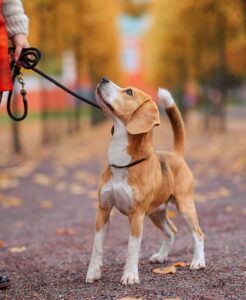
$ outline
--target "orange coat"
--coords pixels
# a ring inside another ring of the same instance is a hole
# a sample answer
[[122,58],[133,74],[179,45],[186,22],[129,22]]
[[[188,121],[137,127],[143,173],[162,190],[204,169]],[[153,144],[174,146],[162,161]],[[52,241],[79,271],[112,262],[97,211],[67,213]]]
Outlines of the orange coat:
[[8,38],[5,21],[2,12],[2,0],[0,0],[0,92],[12,90],[13,86],[11,75],[10,64],[8,52]]

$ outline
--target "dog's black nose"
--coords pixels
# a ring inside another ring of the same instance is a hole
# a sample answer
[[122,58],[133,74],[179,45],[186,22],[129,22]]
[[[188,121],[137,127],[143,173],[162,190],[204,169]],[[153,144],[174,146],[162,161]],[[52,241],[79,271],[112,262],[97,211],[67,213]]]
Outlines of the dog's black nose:
[[110,81],[107,77],[103,77],[101,81],[101,83],[108,83]]

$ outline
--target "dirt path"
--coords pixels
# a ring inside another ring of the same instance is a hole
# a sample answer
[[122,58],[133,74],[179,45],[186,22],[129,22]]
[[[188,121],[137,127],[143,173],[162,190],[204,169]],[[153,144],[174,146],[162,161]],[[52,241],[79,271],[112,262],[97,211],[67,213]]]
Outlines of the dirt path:
[[[55,151],[49,151],[34,159],[9,163],[0,173],[0,229],[0,272],[11,277],[12,285],[7,291],[0,291],[0,299],[22,300],[27,299],[53,299],[75,300],[86,299],[120,299],[126,297],[152,299],[246,299],[246,253],[245,248],[246,206],[243,176],[232,170],[227,173],[223,168],[222,161],[211,154],[209,161],[201,161],[194,152],[194,157],[190,156],[189,163],[195,174],[197,181],[197,206],[201,224],[206,236],[206,249],[207,269],[200,271],[190,271],[188,267],[178,269],[176,273],[162,276],[152,273],[152,269],[158,265],[149,264],[148,259],[158,248],[161,242],[161,235],[146,218],[139,268],[141,284],[124,288],[120,283],[128,243],[128,226],[126,218],[116,211],[113,211],[110,231],[105,250],[103,278],[92,285],[85,284],[85,276],[90,257],[94,232],[94,223],[96,208],[96,189],[102,166],[102,158],[105,154],[107,139],[101,147],[102,151],[96,155],[97,143],[91,144],[89,149],[82,151],[84,144],[75,140]],[[170,215],[179,230],[173,249],[165,266],[177,261],[190,262],[192,257],[192,241],[189,233],[174,207],[170,206]],[[90,153],[95,156],[88,159]],[[106,126],[105,133],[110,128]],[[65,149],[74,149],[69,152]]]

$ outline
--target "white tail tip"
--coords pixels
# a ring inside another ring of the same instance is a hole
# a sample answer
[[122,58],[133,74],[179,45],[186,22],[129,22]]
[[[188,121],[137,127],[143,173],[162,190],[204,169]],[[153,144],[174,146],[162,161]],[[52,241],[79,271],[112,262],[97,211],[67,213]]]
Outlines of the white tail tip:
[[166,109],[167,108],[172,107],[175,103],[175,102],[170,92],[167,90],[163,88],[159,88],[157,93],[158,99],[162,101]]

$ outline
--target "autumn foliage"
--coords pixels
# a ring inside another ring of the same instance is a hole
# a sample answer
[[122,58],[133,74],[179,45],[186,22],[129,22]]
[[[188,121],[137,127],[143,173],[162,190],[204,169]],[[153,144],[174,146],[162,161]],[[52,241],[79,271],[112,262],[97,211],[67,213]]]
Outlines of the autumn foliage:
[[46,56],[46,60],[50,68],[55,64],[59,64],[60,56],[64,50],[70,50],[74,51],[77,64],[77,71],[80,76],[83,72],[88,72],[93,82],[96,83],[101,76],[106,75],[117,79],[119,76],[119,38],[117,24],[117,18],[119,10],[117,1],[110,0],[98,1],[81,0],[65,1],[50,0],[34,1],[26,1],[24,3],[27,13],[30,19],[30,45],[39,47]]
[[216,82],[218,87],[222,87],[229,84],[233,81],[245,78],[246,60],[246,32],[245,21],[246,17],[245,8],[245,1],[241,0],[236,1],[230,0],[201,0],[197,1],[187,0],[182,1],[176,0],[171,1],[167,0],[155,0],[152,6],[152,26],[148,37],[150,46],[149,57],[149,65],[150,77],[153,84],[160,85],[164,82],[166,86],[173,87],[177,86],[186,80],[197,79],[205,83],[210,84]]

